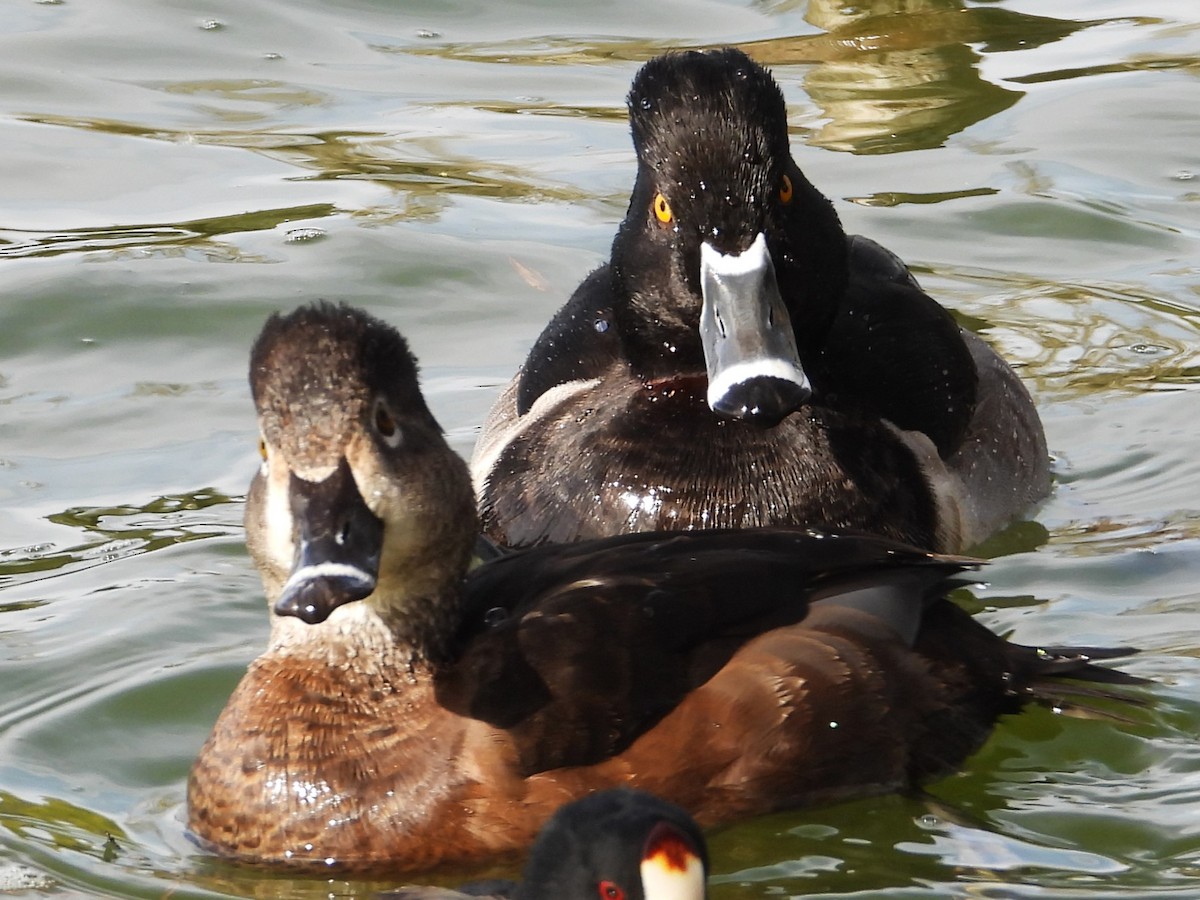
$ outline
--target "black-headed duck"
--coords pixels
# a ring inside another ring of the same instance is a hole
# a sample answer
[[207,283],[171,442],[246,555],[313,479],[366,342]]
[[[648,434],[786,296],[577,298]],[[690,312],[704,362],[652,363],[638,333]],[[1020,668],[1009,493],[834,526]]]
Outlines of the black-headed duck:
[[960,328],[948,312],[923,292],[902,261],[873,241],[845,234],[831,203],[807,180],[790,155],[785,102],[771,74],[739,50],[669,53],[641,68],[627,97],[638,168],[629,208],[612,246],[611,260],[588,276],[547,326],[488,417],[471,463],[485,532],[510,546],[592,538],[630,531],[800,524],[863,530],[944,552],[962,552],[1022,513],[1049,491],[1049,462],[1043,430],[1030,396],[1010,367],[981,338]]
[[236,688],[192,770],[188,792],[190,830],[205,847],[244,860],[417,870],[526,848],[555,808],[589,792],[621,785],[647,790],[691,812],[704,827],[769,810],[886,791],[948,772],[981,743],[1000,714],[1017,711],[1032,694],[1068,688],[1058,678],[1123,679],[1082,656],[1021,647],[996,636],[943,597],[973,560],[927,553],[889,540],[786,527],[631,535],[509,554],[467,570],[478,528],[467,466],[448,446],[418,387],[416,363],[396,330],[355,309],[320,304],[268,320],[252,351],[250,378],[265,456],[246,499],[247,540],[272,610],[270,642]]
[[707,845],[698,825],[685,811],[650,794],[632,789],[609,789],[592,794],[562,806],[544,826],[531,848],[521,882],[473,882],[459,891],[431,888],[404,888],[384,894],[386,900],[462,900],[468,896],[500,897],[515,900],[704,900],[706,895]]

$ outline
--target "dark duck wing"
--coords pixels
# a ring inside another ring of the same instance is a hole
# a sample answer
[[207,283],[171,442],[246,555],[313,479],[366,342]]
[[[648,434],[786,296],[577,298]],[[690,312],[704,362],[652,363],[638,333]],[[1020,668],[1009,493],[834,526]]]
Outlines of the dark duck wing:
[[[467,580],[463,621],[451,659],[437,675],[439,701],[448,708],[505,728],[514,739],[522,771],[531,774],[638,753],[638,741],[653,733],[652,746],[691,746],[697,722],[720,722],[720,744],[732,749],[725,763],[761,781],[738,800],[762,808],[910,784],[950,771],[986,737],[998,715],[1014,712],[1056,678],[1128,682],[1137,680],[1090,663],[1087,649],[1033,649],[1003,641],[944,597],[979,561],[931,554],[875,538],[788,528],[636,535],[516,553],[474,570]],[[769,747],[787,766],[751,762],[755,747]],[[720,766],[707,764],[710,790],[721,780]],[[726,818],[717,801],[705,817]],[[1094,659],[1127,652],[1092,651]]]

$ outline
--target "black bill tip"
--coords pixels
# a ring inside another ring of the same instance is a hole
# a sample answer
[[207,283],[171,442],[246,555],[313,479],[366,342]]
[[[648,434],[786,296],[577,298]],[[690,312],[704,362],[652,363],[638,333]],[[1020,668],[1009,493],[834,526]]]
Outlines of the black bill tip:
[[338,606],[366,598],[375,590],[376,582],[374,575],[355,566],[334,562],[325,562],[298,568],[290,576],[274,606],[276,615],[297,617],[309,625],[323,623]]
[[710,397],[710,405],[715,412],[726,417],[743,421],[766,428],[774,427],[787,416],[801,408],[811,397],[811,390],[806,383],[799,383],[795,380],[769,376],[758,375],[729,385],[715,396]]

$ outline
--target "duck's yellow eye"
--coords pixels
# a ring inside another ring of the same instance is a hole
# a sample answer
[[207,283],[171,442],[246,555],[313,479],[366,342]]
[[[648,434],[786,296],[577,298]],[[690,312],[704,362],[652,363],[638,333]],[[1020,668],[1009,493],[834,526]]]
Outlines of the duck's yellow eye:
[[662,193],[658,193],[655,198],[653,204],[653,210],[658,221],[664,224],[669,224],[673,218],[673,214],[669,203],[666,198]]
[[266,460],[268,455],[267,450],[267,446],[266,442],[264,438],[260,437],[258,444],[258,448],[260,456],[263,460]]
[[794,191],[791,179],[785,174],[782,178],[779,191],[779,198],[783,204],[789,204],[792,200]]

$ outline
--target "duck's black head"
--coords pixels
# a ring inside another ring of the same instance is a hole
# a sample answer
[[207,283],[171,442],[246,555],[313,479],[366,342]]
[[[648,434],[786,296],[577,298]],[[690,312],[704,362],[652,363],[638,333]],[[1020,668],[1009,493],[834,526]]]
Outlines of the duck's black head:
[[805,178],[790,156],[785,103],[778,85],[764,68],[736,49],[671,53],[651,60],[636,75],[628,100],[639,170],[627,215],[613,246],[613,267],[620,291],[630,302],[615,314],[632,364],[643,378],[653,379],[704,366],[709,374],[709,404],[719,413],[771,425],[802,404],[810,392],[801,362],[819,348],[847,283],[847,240],[831,204]]

